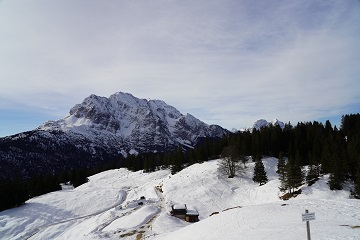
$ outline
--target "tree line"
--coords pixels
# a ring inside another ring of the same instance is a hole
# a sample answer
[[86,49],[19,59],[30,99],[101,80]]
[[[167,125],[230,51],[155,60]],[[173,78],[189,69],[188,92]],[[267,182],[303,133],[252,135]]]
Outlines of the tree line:
[[45,194],[54,191],[61,190],[61,186],[60,183],[68,183],[76,187],[88,181],[87,177],[91,174],[89,170],[85,169],[77,169],[64,172],[60,174],[48,175],[42,175],[34,176],[29,179],[24,179],[20,176],[16,177],[15,180],[0,180],[0,211],[14,207],[22,205],[23,203],[31,198]]
[[0,211],[21,205],[30,198],[48,193],[54,191],[61,190],[60,183],[68,183],[76,187],[88,181],[88,177],[101,172],[112,169],[125,168],[131,171],[137,171],[142,170],[145,172],[150,172],[162,169],[170,169],[172,174],[182,170],[183,168],[192,164],[202,162],[219,156],[222,148],[222,138],[214,139],[203,139],[199,142],[198,146],[192,149],[179,146],[178,148],[164,152],[154,153],[147,153],[134,155],[130,155],[126,158],[121,156],[108,162],[92,167],[81,168],[73,169],[56,174],[40,175],[34,176],[28,179],[24,179],[21,175],[10,180],[0,180]]
[[[278,167],[279,179],[281,183],[280,190],[291,193],[305,182],[311,186],[322,174],[330,174],[329,187],[334,190],[341,189],[346,181],[353,181],[355,186],[354,196],[360,198],[360,114],[352,114],[342,116],[340,128],[333,127],[328,120],[324,124],[316,121],[312,122],[298,123],[295,127],[288,122],[283,129],[278,126],[267,126],[260,129],[250,129],[230,134],[221,138],[203,138],[196,147],[190,148],[179,145],[178,148],[164,152],[130,155],[126,158],[120,157],[104,164],[91,168],[70,170],[57,175],[37,176],[27,180],[21,180],[21,178],[10,182],[0,181],[0,210],[20,205],[30,198],[36,196],[60,189],[59,184],[70,181],[75,187],[88,181],[87,177],[106,170],[124,167],[132,171],[142,170],[146,173],[162,169],[170,169],[173,175],[189,165],[223,157],[221,159],[227,160],[230,168],[235,169],[239,166],[231,167],[232,161],[241,164],[246,168],[246,162],[252,159],[255,163],[253,180],[261,185],[267,182],[266,173],[260,157],[265,156],[270,156],[279,158]],[[235,172],[228,172],[228,177],[234,177]],[[304,169],[308,165],[306,176]]]
[[295,189],[305,183],[311,185],[315,183],[321,175],[329,174],[329,180],[328,185],[331,190],[341,190],[346,181],[353,182],[355,187],[353,193],[355,197],[360,198],[360,114],[342,115],[340,128],[331,125],[330,121],[323,123],[315,121],[311,122],[301,122],[294,126],[290,123],[285,124],[283,129],[276,125],[267,126],[260,129],[250,129],[233,133],[221,139],[206,139],[194,149],[184,149],[180,147],[174,151],[157,154],[153,153],[134,156],[122,160],[121,166],[134,171],[141,170],[148,172],[163,168],[170,168],[173,174],[190,165],[221,157],[219,170],[233,178],[237,170],[243,166],[251,159],[255,162],[255,166],[253,180],[261,185],[267,182],[267,178],[261,158],[264,156],[275,157],[279,159],[277,171],[281,185],[279,189],[285,192],[294,193]]
[[238,132],[229,136],[228,143],[229,146],[234,146],[238,154],[238,159],[242,156],[252,156],[256,163],[254,175],[261,171],[262,167],[258,156],[270,156],[279,158],[278,169],[279,179],[281,183],[280,190],[291,193],[305,182],[309,185],[313,184],[322,174],[329,174],[329,188],[332,190],[341,190],[346,181],[353,182],[355,187],[353,195],[358,198],[360,197],[360,114],[352,114],[342,116],[340,129],[334,125],[334,128],[328,120],[323,124],[316,121],[312,122],[299,123],[294,127],[288,122],[282,130],[279,126],[272,125],[261,128]]

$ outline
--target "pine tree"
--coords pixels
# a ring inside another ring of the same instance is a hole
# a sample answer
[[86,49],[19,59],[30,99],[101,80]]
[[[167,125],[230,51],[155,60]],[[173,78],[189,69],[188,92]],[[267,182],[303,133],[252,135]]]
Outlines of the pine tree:
[[280,174],[284,172],[285,172],[285,161],[283,152],[280,152],[279,155],[277,167],[277,169],[276,173]]
[[286,165],[287,178],[287,182],[286,186],[289,191],[289,193],[293,193],[295,190],[297,188],[301,186],[303,182],[304,175],[301,167],[296,161],[291,158],[290,157]]
[[172,157],[171,174],[174,174],[182,170],[183,168],[183,156],[182,149],[180,146],[173,152]]
[[321,159],[321,169],[324,174],[325,172],[325,174],[330,172],[330,164],[333,153],[332,148],[332,142],[331,138],[326,138],[324,142],[324,145],[322,150]]
[[329,167],[330,173],[329,182],[329,186],[331,190],[340,190],[344,187],[342,187],[344,180],[345,182],[346,164],[346,159],[345,148],[342,141],[342,135],[337,131],[336,127],[335,127],[333,135],[332,148],[332,155],[330,159],[330,163]]
[[307,183],[309,187],[310,186],[316,182],[319,178],[320,174],[320,165],[315,159],[314,161],[312,157],[310,157],[310,161],[308,175],[307,173],[306,180]]
[[332,158],[332,165],[331,170],[329,178],[329,188],[332,190],[340,190],[343,188],[342,185],[345,179],[344,173],[343,172],[343,168],[341,158],[338,154],[335,153]]
[[278,168],[276,172],[279,174],[279,179],[281,186],[280,184],[279,190],[284,192],[285,191],[287,190],[286,183],[287,185],[287,178],[286,165],[284,156],[283,152],[280,152],[279,154],[279,158],[277,168]]
[[88,180],[86,170],[74,170],[74,171],[71,181],[72,184],[75,188],[89,181],[89,178]]
[[143,173],[144,172],[151,172],[150,161],[148,157],[146,157],[144,161]]
[[169,167],[171,164],[171,153],[167,152],[165,152],[163,156],[163,166],[165,169]]
[[264,166],[260,156],[256,156],[255,160],[255,164],[253,177],[253,181],[259,183],[260,186],[265,184],[268,180]]
[[356,176],[355,183],[355,198],[356,198],[360,199],[360,161],[357,166]]

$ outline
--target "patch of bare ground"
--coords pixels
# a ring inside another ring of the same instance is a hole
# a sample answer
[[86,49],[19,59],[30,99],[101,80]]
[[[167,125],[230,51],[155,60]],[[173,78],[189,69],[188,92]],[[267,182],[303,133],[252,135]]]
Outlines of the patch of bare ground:
[[135,235],[137,232],[137,230],[133,230],[124,234],[121,234],[120,237],[121,238]]
[[298,196],[298,195],[302,193],[302,190],[300,189],[292,193],[287,193],[281,196],[278,197],[282,200],[288,200],[293,197],[294,198]]
[[137,229],[136,230],[135,229],[133,234],[137,234],[136,236],[136,240],[139,240],[144,239],[150,236],[150,235],[154,235],[152,232],[152,227],[153,223],[159,215],[161,211],[161,210],[165,208],[164,203],[164,199],[162,187],[162,184],[155,186],[156,195],[157,194],[160,200],[157,204],[157,206],[160,210],[160,212],[151,218],[144,224]]
[[218,214],[219,214],[219,212],[214,212],[212,213],[208,216],[212,216]]
[[349,227],[353,229],[358,228],[360,228],[360,226],[356,225],[341,225],[339,226],[344,226]]
[[234,206],[236,207],[231,207],[223,210],[223,212],[226,211],[237,208],[242,208],[242,206]]
[[139,231],[136,237],[136,240],[141,240],[142,239],[145,232],[146,231]]
[[[222,210],[222,212],[224,212],[232,209],[241,208],[243,207],[241,206],[234,206],[236,207],[232,207]],[[219,214],[219,212],[217,211],[212,213],[208,216],[211,216]]]
[[162,186],[162,184],[161,184],[157,186],[155,186],[155,189],[161,193],[163,193]]

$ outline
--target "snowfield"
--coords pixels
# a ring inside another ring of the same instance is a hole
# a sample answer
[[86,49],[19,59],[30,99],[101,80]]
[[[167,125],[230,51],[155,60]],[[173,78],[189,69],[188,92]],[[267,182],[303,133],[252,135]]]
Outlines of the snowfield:
[[[302,189],[303,193],[291,200],[283,201],[279,199],[279,183],[276,172],[277,158],[263,158],[269,181],[266,185],[259,186],[252,181],[254,163],[249,163],[242,173],[232,179],[219,175],[217,171],[218,160],[193,165],[172,176],[169,170],[161,170],[153,173],[131,172],[125,169],[110,170],[91,176],[89,182],[75,189],[54,192],[31,199],[20,207],[0,212],[0,239],[169,239],[306,239],[306,224],[301,220],[306,208],[311,212],[315,212],[316,219],[310,222],[312,239],[360,239],[360,201],[349,198],[350,185],[340,191],[330,191],[327,185],[328,176],[323,176],[320,180],[310,187],[304,185]],[[196,209],[199,213],[200,222],[188,223],[183,220],[172,217],[169,213],[172,204],[186,204],[189,208]]]

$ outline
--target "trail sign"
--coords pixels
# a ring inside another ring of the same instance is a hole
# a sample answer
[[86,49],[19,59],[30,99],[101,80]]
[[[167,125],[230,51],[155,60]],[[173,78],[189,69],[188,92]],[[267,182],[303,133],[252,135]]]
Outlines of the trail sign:
[[314,220],[315,220],[315,213],[309,213],[309,212],[306,208],[305,213],[306,214],[302,214],[302,220],[303,222],[306,221],[307,233],[307,239],[310,240],[311,240],[310,229],[310,225],[309,221]]
[[302,221],[305,222],[303,221],[308,221],[315,220],[315,214],[314,212],[312,213],[308,213],[302,214]]

